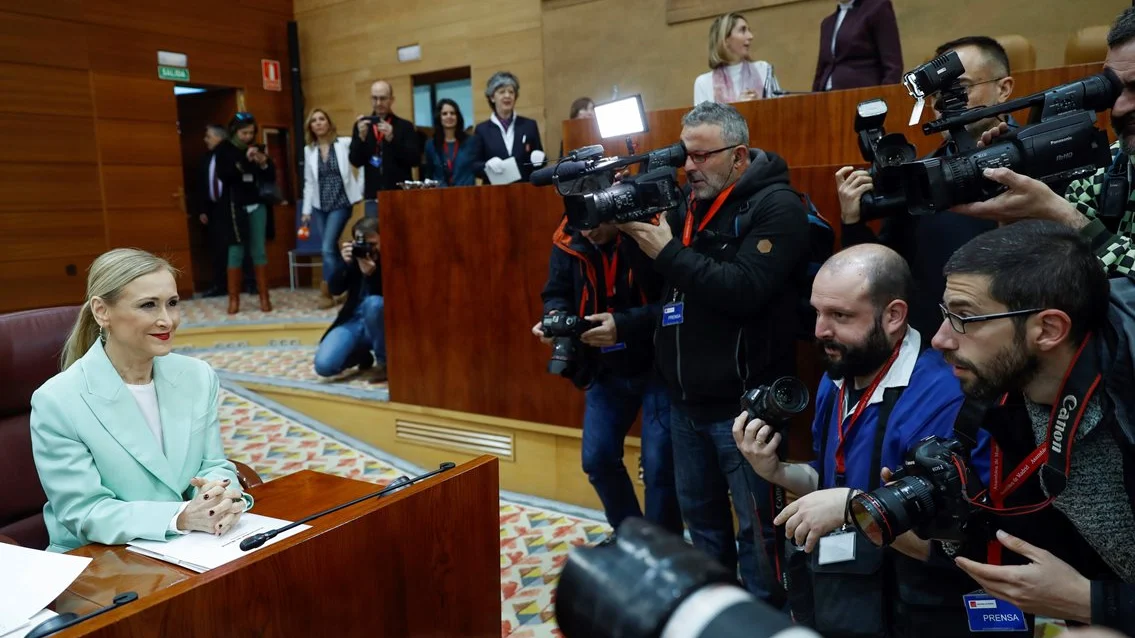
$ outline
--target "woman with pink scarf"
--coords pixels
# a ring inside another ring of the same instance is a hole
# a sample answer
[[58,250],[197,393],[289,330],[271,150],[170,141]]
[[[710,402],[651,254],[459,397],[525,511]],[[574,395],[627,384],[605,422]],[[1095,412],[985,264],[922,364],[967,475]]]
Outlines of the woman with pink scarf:
[[709,65],[712,70],[697,77],[694,84],[694,105],[707,101],[722,103],[739,102],[776,96],[781,90],[774,74],[772,65],[765,61],[750,61],[749,51],[753,36],[746,19],[738,13],[729,13],[716,18],[711,26],[709,34]]

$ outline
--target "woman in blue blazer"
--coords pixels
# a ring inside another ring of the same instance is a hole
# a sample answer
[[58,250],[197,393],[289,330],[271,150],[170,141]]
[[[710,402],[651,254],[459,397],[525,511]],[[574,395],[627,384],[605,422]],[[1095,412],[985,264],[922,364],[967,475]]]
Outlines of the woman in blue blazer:
[[240,492],[234,466],[224,458],[218,415],[218,378],[208,363],[171,353],[172,339],[180,321],[174,269],[168,262],[138,249],[116,249],[97,257],[89,272],[86,300],[63,350],[62,371],[39,388],[32,397],[31,432],[35,465],[48,500],[43,512],[50,539],[49,551],[64,552],[89,543],[120,544],[136,539],[166,540],[195,530],[221,535],[231,529],[253,500]]
[[437,102],[434,114],[434,136],[425,143],[426,168],[425,173],[427,177],[436,181],[442,186],[475,186],[475,175],[473,169],[473,163],[477,153],[475,139],[466,134],[464,119],[459,107],[456,102],[448,98],[443,98]]
[[519,94],[519,82],[514,75],[504,70],[494,74],[487,83],[485,95],[493,112],[488,120],[477,125],[474,132],[478,148],[474,169],[477,175],[489,182],[489,173],[502,174],[501,163],[509,157],[515,157],[522,181],[528,181],[533,170],[543,164],[545,158],[536,121],[515,114],[515,104]]

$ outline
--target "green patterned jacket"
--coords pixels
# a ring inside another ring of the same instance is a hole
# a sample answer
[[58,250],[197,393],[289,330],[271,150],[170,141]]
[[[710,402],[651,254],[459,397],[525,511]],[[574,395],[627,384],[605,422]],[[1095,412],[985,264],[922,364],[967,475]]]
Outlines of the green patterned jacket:
[[[1093,249],[1110,276],[1115,275],[1126,275],[1135,276],[1135,246],[1130,238],[1135,237],[1135,189],[1129,194],[1124,213],[1118,227],[1118,235],[1107,229],[1098,217],[1100,194],[1106,179],[1108,168],[1102,168],[1090,177],[1073,181],[1066,189],[1065,198],[1075,206],[1077,210],[1089,219],[1090,223],[1081,230],[1081,234],[1090,241]],[[1118,141],[1111,146],[1113,156],[1120,152]]]

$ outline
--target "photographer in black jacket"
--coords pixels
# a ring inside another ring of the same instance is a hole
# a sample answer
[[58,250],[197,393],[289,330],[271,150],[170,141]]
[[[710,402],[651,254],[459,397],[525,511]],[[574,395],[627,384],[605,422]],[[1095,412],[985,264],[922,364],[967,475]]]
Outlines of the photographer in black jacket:
[[391,86],[387,81],[380,80],[373,83],[371,89],[372,115],[358,117],[349,149],[349,161],[355,167],[364,171],[364,212],[367,217],[377,217],[377,195],[379,191],[396,189],[398,183],[413,180],[412,169],[419,166],[422,152],[419,138],[413,123],[395,115],[392,110],[394,98]]
[[[602,502],[609,525],[616,529],[627,517],[644,517],[677,534],[683,529],[674,487],[673,456],[670,441],[670,410],[664,387],[653,370],[652,327],[662,283],[636,244],[620,235],[614,225],[606,222],[591,230],[575,231],[565,218],[553,237],[548,280],[542,293],[545,314],[562,313],[600,323],[580,335],[572,381],[587,390],[582,442],[582,466]],[[645,484],[645,508],[641,509],[623,461],[624,440],[642,407],[641,455]],[[554,342],[543,332],[541,321],[531,331],[549,346]]]
[[[670,392],[676,484],[683,517],[695,546],[713,556],[730,571],[739,568],[746,587],[757,596],[779,602],[784,592],[774,581],[776,558],[770,487],[747,463],[733,440],[732,427],[743,391],[795,373],[797,307],[803,291],[809,251],[807,209],[788,184],[788,165],[778,155],[748,147],[748,124],[733,106],[704,102],[684,116],[681,138],[689,154],[685,166],[691,192],[685,206],[668,214],[666,224],[627,223],[620,228],[635,239],[668,283],[655,339],[657,363]],[[741,527],[735,534],[729,495]]]

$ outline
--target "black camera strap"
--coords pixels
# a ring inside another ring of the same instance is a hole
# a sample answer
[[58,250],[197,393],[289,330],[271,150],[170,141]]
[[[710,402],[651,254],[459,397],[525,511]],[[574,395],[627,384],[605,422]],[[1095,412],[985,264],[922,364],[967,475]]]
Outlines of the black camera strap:
[[1113,232],[1117,231],[1119,221],[1124,217],[1130,193],[1129,167],[1130,161],[1126,153],[1120,150],[1106,174],[1100,190],[1098,216],[1108,229]]

